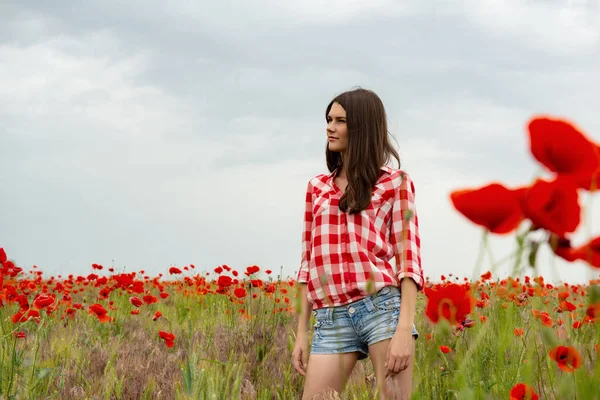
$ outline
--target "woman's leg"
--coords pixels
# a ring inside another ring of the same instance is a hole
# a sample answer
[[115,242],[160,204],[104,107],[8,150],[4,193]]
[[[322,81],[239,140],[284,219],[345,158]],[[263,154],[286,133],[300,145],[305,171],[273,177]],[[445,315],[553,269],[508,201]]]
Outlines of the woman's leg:
[[329,390],[333,389],[340,393],[342,392],[348,379],[350,376],[358,358],[359,352],[348,352],[350,353],[328,354],[311,354],[309,358],[302,400],[312,400],[316,394],[325,394]]
[[[414,351],[407,368],[397,374],[389,376],[386,380],[386,375],[387,369],[385,365],[387,360],[387,353],[389,344],[391,340],[387,339],[369,346],[369,353],[374,367],[379,396],[380,400],[410,400],[412,392],[412,382],[414,366]],[[415,340],[413,340],[411,345],[415,346]]]

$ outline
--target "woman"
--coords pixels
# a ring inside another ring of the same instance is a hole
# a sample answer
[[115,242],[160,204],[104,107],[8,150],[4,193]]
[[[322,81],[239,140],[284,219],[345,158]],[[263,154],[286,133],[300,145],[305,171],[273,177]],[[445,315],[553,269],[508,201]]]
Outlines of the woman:
[[[415,340],[419,337],[414,325],[416,296],[424,284],[420,255],[420,242],[417,217],[414,203],[415,189],[411,179],[405,172],[386,166],[392,155],[400,163],[399,157],[389,141],[384,105],[373,91],[358,88],[335,97],[326,108],[327,134],[326,162],[330,173],[317,175],[310,180],[307,187],[304,220],[302,263],[297,277],[302,303],[293,358],[294,367],[305,377],[303,400],[311,399],[314,395],[332,389],[341,393],[357,361],[370,357],[374,367],[378,390],[382,399],[409,399],[411,395]],[[310,311],[316,319],[310,357],[308,353]]]

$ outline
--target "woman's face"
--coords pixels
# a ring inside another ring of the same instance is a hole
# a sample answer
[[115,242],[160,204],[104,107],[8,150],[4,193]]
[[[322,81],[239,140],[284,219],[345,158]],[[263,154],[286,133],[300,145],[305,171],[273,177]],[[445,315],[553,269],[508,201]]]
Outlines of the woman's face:
[[326,130],[328,139],[328,147],[330,151],[337,152],[345,152],[348,146],[348,133],[346,119],[346,113],[343,107],[337,103],[333,103],[327,118],[327,126]]

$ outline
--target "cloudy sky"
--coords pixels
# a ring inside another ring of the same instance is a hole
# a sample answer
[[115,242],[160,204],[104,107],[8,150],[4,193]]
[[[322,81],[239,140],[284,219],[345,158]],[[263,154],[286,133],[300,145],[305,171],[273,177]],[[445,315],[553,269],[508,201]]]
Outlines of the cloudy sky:
[[[152,275],[192,263],[207,271],[223,263],[240,270],[253,263],[295,277],[299,262],[305,187],[310,177],[326,171],[324,107],[335,94],[359,85],[376,91],[386,104],[391,131],[398,142],[403,168],[415,181],[421,226],[423,269],[434,280],[441,274],[472,275],[482,231],[452,210],[448,197],[451,189],[482,185],[494,179],[513,186],[529,183],[539,169],[530,156],[524,127],[528,118],[539,113],[568,117],[600,142],[600,9],[598,0],[463,0],[406,0],[200,1],[64,1],[58,2],[0,1],[0,234],[0,245],[25,270],[35,264],[49,274],[87,274],[93,262],[130,271],[145,269]],[[558,261],[554,271],[548,252],[540,253],[540,273],[551,279],[588,280],[591,270],[582,263],[571,267]],[[600,231],[600,200],[594,199],[586,225],[575,237],[577,243]],[[492,237],[493,254],[498,260],[511,251],[512,238]]]

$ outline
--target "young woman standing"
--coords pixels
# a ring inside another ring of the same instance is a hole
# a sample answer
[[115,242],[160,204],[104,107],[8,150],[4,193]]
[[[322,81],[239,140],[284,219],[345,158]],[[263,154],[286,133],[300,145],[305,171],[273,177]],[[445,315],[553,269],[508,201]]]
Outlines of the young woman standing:
[[[384,106],[379,97],[371,91],[360,88],[337,95],[326,108],[327,134],[326,162],[330,173],[317,175],[308,181],[302,240],[302,262],[297,278],[300,289],[302,304],[293,356],[294,367],[305,377],[303,400],[312,399],[314,395],[332,389],[341,393],[357,361],[371,357],[381,399],[410,399],[411,394],[415,341],[419,337],[414,325],[416,296],[424,284],[420,253],[420,242],[415,204],[415,189],[409,174],[386,165],[392,156],[400,163],[398,155],[390,143]],[[316,320],[310,355],[308,350],[310,314],[312,310]]]

